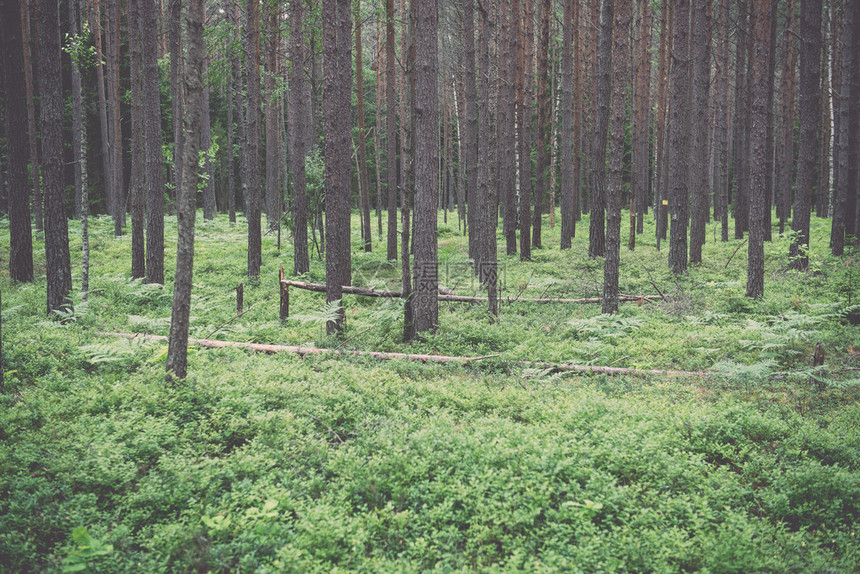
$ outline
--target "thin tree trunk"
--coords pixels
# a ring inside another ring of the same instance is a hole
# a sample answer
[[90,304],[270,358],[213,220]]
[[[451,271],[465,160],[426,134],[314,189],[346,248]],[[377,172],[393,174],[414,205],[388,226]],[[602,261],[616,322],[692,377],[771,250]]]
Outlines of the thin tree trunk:
[[860,10],[846,5],[843,9],[843,31],[842,36],[844,49],[842,53],[841,72],[841,82],[838,103],[838,133],[835,160],[839,176],[836,181],[834,196],[833,217],[831,233],[831,251],[834,256],[843,256],[847,222],[853,219],[853,211],[848,211],[848,197],[853,195],[856,203],[857,185],[857,164],[851,162],[851,139],[852,113],[857,115],[858,85],[858,55],[853,48],[857,43]]
[[717,141],[718,153],[718,171],[719,178],[715,181],[714,190],[714,217],[720,222],[721,230],[721,241],[728,241],[728,191],[730,183],[728,179],[729,147],[728,130],[729,124],[729,84],[728,79],[729,69],[729,5],[728,0],[721,0],[719,28],[720,38],[718,61],[716,77],[715,111],[716,123],[714,136]]
[[636,68],[636,118],[635,131],[633,135],[633,144],[632,191],[635,203],[637,233],[642,233],[644,229],[644,214],[647,208],[647,200],[650,176],[649,163],[649,143],[650,125],[649,106],[651,86],[651,61],[650,54],[652,21],[651,16],[651,2],[639,0],[638,50]]
[[62,109],[61,62],[59,0],[41,0],[38,5],[39,37],[39,53],[40,132],[41,136],[45,198],[45,240],[47,296],[47,312],[50,316],[55,311],[70,308],[72,304],[68,298],[72,287],[67,219],[65,211],[62,175],[63,162]]
[[596,111],[592,136],[591,165],[591,210],[589,234],[589,256],[593,258],[605,256],[605,195],[606,147],[610,110],[611,73],[612,63],[612,33],[614,13],[614,0],[604,0],[598,37],[595,91]]
[[364,248],[365,252],[372,252],[372,234],[370,210],[370,188],[367,167],[367,162],[365,118],[363,70],[362,35],[360,4],[360,0],[356,0],[354,5],[355,15],[355,53],[356,75],[357,118],[358,128],[358,168],[360,199],[360,208]]
[[244,40],[247,91],[246,130],[246,160],[248,185],[246,191],[246,216],[248,223],[248,277],[252,279],[259,277],[262,261],[261,209],[260,158],[259,152],[261,103],[260,92],[260,18],[258,2],[247,2],[246,7],[246,15]]
[[690,71],[691,63],[689,57],[689,17],[690,5],[689,0],[679,0],[674,3],[675,16],[672,55],[673,62],[671,78],[672,90],[670,109],[669,131],[670,145],[669,156],[670,172],[669,211],[671,218],[669,261],[669,268],[676,274],[685,273],[687,269],[687,231],[689,216],[688,168],[690,161],[690,110]]
[[465,59],[463,70],[465,120],[462,125],[465,154],[465,169],[468,235],[468,250],[470,259],[477,262],[480,251],[479,245],[480,241],[478,220],[479,212],[477,202],[478,186],[477,182],[478,158],[478,138],[477,134],[478,124],[476,81],[477,76],[474,37],[474,0],[464,0],[463,7],[463,47]]
[[279,224],[280,162],[280,133],[278,120],[279,100],[276,88],[277,66],[278,57],[277,50],[279,43],[278,5],[273,2],[267,2],[264,6],[264,20],[265,34],[264,39],[265,51],[263,55],[264,65],[265,124],[266,136],[266,156],[265,160],[266,170],[265,209],[268,230],[275,230]]
[[[81,221],[82,256],[81,261],[81,293],[82,301],[87,301],[89,288],[89,263],[90,253],[88,223],[87,159],[86,134],[83,114],[84,98],[81,83],[80,54],[71,54],[72,76],[73,140],[73,155],[75,163],[76,207],[76,213]],[[68,12],[70,27],[70,33],[73,37],[79,35],[82,20],[78,11],[80,7],[76,0],[69,0]]]
[[209,87],[206,80],[208,60],[205,54],[205,42],[204,40],[203,77],[203,90],[201,96],[200,142],[199,150],[205,154],[203,170],[203,216],[205,220],[212,220],[216,217],[217,207],[214,171],[209,153],[212,143],[210,120],[210,106]]
[[146,212],[147,227],[146,278],[147,283],[164,283],[164,188],[162,162],[161,114],[156,51],[145,47],[156,46],[157,10],[155,0],[142,0],[140,13],[141,19],[140,23],[143,45],[143,53],[144,127],[146,143]]
[[227,108],[226,112],[227,122],[226,130],[227,156],[227,185],[228,217],[231,224],[236,222],[236,197],[235,166],[234,143],[234,110],[235,70],[235,63],[228,72],[226,92],[227,92]]
[[[27,102],[21,32],[18,0],[2,0],[3,17],[0,21],[0,41],[2,45],[2,73],[4,89],[5,112],[4,116],[6,141],[9,223],[9,275],[14,281],[32,282],[34,278],[33,250],[27,175],[28,133],[25,127]],[[38,167],[33,159],[33,166]]]
[[517,95],[518,152],[519,158],[519,183],[520,259],[525,262],[531,259],[531,211],[532,177],[531,151],[533,142],[532,127],[532,112],[533,96],[532,92],[533,68],[533,4],[528,0],[514,0],[520,3],[520,40],[518,44]]
[[575,223],[575,215],[573,211],[574,176],[573,171],[573,143],[574,139],[573,94],[573,29],[575,25],[573,21],[574,0],[564,0],[562,28],[563,32],[562,51],[562,133],[561,156],[561,184],[560,195],[561,207],[560,211],[561,223],[561,249],[570,249]]
[[422,0],[415,3],[416,19],[414,42],[414,91],[412,101],[412,123],[414,139],[415,192],[414,283],[413,309],[416,334],[435,330],[438,324],[437,212],[439,139],[438,134],[437,38],[438,16],[437,0]]
[[820,126],[820,61],[822,4],[821,0],[801,0],[800,45],[800,71],[799,118],[800,122],[799,159],[794,215],[792,221],[792,228],[795,233],[789,252],[791,266],[798,270],[806,270],[808,266],[808,251],[810,228],[810,212],[812,204],[816,160],[819,146]]
[[394,15],[394,0],[386,0],[386,54],[385,58],[386,68],[385,76],[386,102],[386,183],[387,219],[387,260],[392,261],[397,261],[397,137],[396,133],[397,127],[395,91],[396,84],[395,77],[396,72]]
[[376,212],[378,236],[381,241],[383,235],[382,222],[382,208],[383,198],[381,172],[382,154],[381,148],[382,128],[382,95],[384,91],[385,76],[383,71],[384,61],[384,53],[382,50],[382,20],[377,17],[377,35],[376,72],[376,105],[375,112],[376,128],[374,134],[375,172],[376,196]]
[[710,77],[710,41],[711,15],[707,0],[695,0],[692,10],[693,29],[691,38],[693,47],[692,60],[692,97],[693,101],[692,118],[692,149],[690,165],[690,180],[692,201],[691,208],[690,248],[689,255],[690,263],[702,263],[702,251],[705,241],[705,229],[708,213],[708,199],[710,192],[709,186],[707,153],[708,147],[708,108]]
[[291,176],[293,186],[294,234],[294,273],[298,275],[309,271],[309,260],[307,231],[308,221],[308,210],[306,190],[306,173],[305,162],[310,134],[309,117],[311,112],[310,95],[305,78],[305,71],[308,60],[307,47],[303,33],[304,11],[304,0],[290,0],[290,52],[292,63],[289,80],[290,89],[288,110],[289,134],[289,156]]
[[130,190],[132,209],[132,228],[131,232],[132,250],[131,273],[132,278],[144,278],[146,265],[144,227],[145,223],[145,171],[146,155],[144,117],[144,95],[142,63],[143,52],[140,10],[142,0],[131,0],[130,5],[130,22],[129,35],[130,55],[132,136],[131,141],[132,152]]
[[606,197],[606,251],[605,255],[602,311],[605,315],[618,312],[622,188],[623,182],[623,165],[625,141],[625,98],[627,87],[628,66],[630,61],[628,40],[631,22],[632,0],[619,0],[614,8],[614,37],[612,51],[611,139],[609,179]]
[[772,12],[775,8],[775,0],[761,0],[756,6],[754,33],[754,51],[753,60],[755,64],[752,71],[752,90],[753,96],[750,132],[751,169],[750,173],[748,267],[746,297],[760,298],[764,291],[764,232],[768,161],[767,163],[768,105],[772,88],[770,76]]
[[168,45],[170,53],[170,81],[173,123],[173,140],[174,144],[173,157],[174,165],[173,174],[174,196],[182,181],[183,157],[182,147],[183,143],[183,117],[184,108],[183,85],[183,69],[182,28],[181,24],[182,10],[182,0],[168,0],[168,15],[169,19],[168,32]]
[[203,82],[204,54],[203,26],[204,16],[203,0],[188,0],[186,18],[188,45],[187,66],[184,76],[186,109],[184,114],[183,179],[181,187],[177,192],[177,219],[178,235],[176,268],[170,332],[166,365],[168,381],[185,378],[187,371],[187,354],[194,254],[194,228],[196,212],[195,199],[197,190],[199,138],[204,87]]
[[664,191],[667,178],[665,158],[668,154],[666,147],[666,130],[668,101],[666,96],[668,79],[668,55],[670,48],[670,13],[671,7],[668,0],[662,0],[660,29],[659,50],[656,122],[656,151],[655,164],[657,176],[654,210],[656,222],[655,230],[657,251],[660,251],[660,240],[666,238],[666,231],[664,223],[668,209],[668,197]]
[[404,342],[414,339],[416,333],[414,320],[412,272],[410,266],[411,233],[410,216],[410,193],[412,185],[414,160],[413,147],[413,136],[411,106],[411,101],[414,96],[414,74],[413,70],[414,56],[413,42],[415,23],[415,0],[411,1],[407,17],[406,0],[400,0],[399,4],[401,19],[404,23],[404,29],[401,35],[401,50],[402,58],[405,62],[399,76],[401,93],[399,115],[401,119],[400,126],[400,140],[401,150],[400,157],[401,197],[401,275],[404,304]]
[[516,46],[517,39],[515,21],[518,15],[513,13],[513,3],[506,0],[500,0],[499,5],[499,105],[497,126],[498,164],[498,191],[503,207],[503,232],[506,242],[506,254],[511,255],[516,254],[517,248],[516,238],[517,216],[516,183]]
[[585,96],[583,75],[584,71],[584,65],[582,61],[584,56],[582,27],[584,19],[582,3],[575,1],[573,17],[574,39],[576,54],[574,61],[573,96],[574,101],[573,142],[573,171],[572,175],[573,185],[571,193],[572,205],[571,209],[573,218],[570,231],[571,238],[575,237],[576,229],[576,223],[580,220],[582,212],[580,208],[582,192],[582,166],[585,144],[583,136],[583,100]]
[[[120,0],[110,0],[108,8],[108,31],[109,37],[107,59],[109,68],[107,100],[110,126],[113,135],[111,151],[112,157],[112,184],[114,191],[114,234],[117,238],[122,235],[122,230],[125,220],[125,211],[122,144],[121,115],[120,68]],[[153,15],[152,24],[157,28],[157,16]],[[155,34],[153,29],[153,46]],[[152,57],[156,58],[154,51]]]
[[542,4],[539,33],[536,76],[537,76],[538,123],[535,137],[536,143],[536,179],[534,193],[534,210],[532,236],[532,243],[534,248],[541,249],[541,235],[542,219],[547,183],[546,173],[548,166],[547,150],[549,142],[550,104],[550,84],[548,60],[549,42],[549,15],[551,8],[551,0],[541,0]]
[[[44,219],[43,210],[44,205],[39,167],[39,158],[37,140],[34,88],[33,83],[33,67],[31,61],[30,32],[29,0],[16,0],[20,7],[22,55],[23,59],[22,63],[26,101],[27,125],[29,152],[30,182],[33,189],[33,215],[37,231],[42,231]],[[104,84],[101,75],[101,66],[97,65],[97,75],[100,79],[100,85],[101,103],[104,104]],[[99,58],[101,44],[98,29],[96,29],[95,35]],[[6,15],[13,14],[7,10]],[[98,6],[98,0],[94,3]]]

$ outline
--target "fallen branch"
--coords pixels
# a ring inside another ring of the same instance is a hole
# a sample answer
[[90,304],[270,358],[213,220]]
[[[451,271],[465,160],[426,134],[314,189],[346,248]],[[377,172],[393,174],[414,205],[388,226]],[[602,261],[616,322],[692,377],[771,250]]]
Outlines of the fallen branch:
[[[189,339],[189,343],[195,344],[208,348],[243,348],[265,353],[290,352],[300,356],[315,355],[365,356],[380,360],[392,360],[401,359],[429,363],[454,363],[467,364],[490,358],[498,357],[498,355],[491,355],[475,357],[461,357],[440,355],[330,349],[326,348],[303,347],[205,339]],[[564,371],[621,375],[652,375],[702,377],[707,375],[707,372],[652,369],[642,369],[580,365],[565,363],[557,363],[522,361],[515,361],[515,365],[526,367],[548,368]],[[101,335],[122,337],[133,340],[167,341],[168,337],[159,335],[136,334],[112,332],[102,332]]]
[[[351,286],[342,286],[342,293],[369,297],[392,298],[402,298],[402,291],[396,290],[381,290]],[[603,299],[599,297],[589,298],[516,298],[498,299],[509,304],[517,301],[535,303],[601,303]],[[487,302],[487,297],[482,297],[458,295],[439,293],[437,300],[447,302],[482,303]],[[326,293],[326,286],[322,284],[284,279],[281,285],[322,293]],[[648,295],[642,296],[621,294],[618,301],[659,300],[661,296]]]
[[728,266],[736,254],[740,249],[742,247],[746,244],[747,240],[746,239],[739,245],[738,245],[727,261],[724,267],[727,270]]

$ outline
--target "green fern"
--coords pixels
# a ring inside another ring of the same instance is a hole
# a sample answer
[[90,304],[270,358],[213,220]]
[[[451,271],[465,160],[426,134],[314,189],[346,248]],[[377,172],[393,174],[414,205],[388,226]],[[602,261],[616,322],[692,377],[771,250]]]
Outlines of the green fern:
[[341,300],[335,300],[325,304],[321,309],[303,314],[291,315],[289,318],[303,323],[312,323],[324,325],[330,321],[336,321],[340,318],[342,311]]

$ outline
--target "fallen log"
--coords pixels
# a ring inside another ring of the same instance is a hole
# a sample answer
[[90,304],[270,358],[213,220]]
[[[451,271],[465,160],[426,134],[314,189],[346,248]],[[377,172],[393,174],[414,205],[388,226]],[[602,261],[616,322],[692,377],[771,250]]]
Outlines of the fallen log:
[[[189,343],[195,344],[208,348],[242,348],[270,354],[281,352],[287,352],[297,354],[302,357],[309,355],[332,355],[369,357],[380,360],[394,360],[401,359],[429,363],[455,363],[466,364],[492,358],[496,358],[500,355],[492,355],[472,357],[462,357],[428,354],[418,354],[334,349],[253,343],[247,342],[213,340],[209,339],[189,339]],[[692,377],[707,377],[707,372],[654,369],[641,369],[603,366],[579,365],[567,363],[557,363],[522,361],[512,361],[516,366],[550,369],[561,371],[618,375],[646,375]],[[111,332],[103,332],[99,335],[121,337],[133,340],[158,341],[168,341],[167,336]]]
[[[601,303],[603,298],[595,297],[593,298],[508,298],[499,300],[508,304],[517,302],[540,303]],[[396,290],[381,290],[351,286],[342,286],[342,293],[370,297],[393,298],[402,298],[402,291]],[[438,301],[473,303],[484,303],[488,301],[487,297],[457,295],[439,292]],[[326,292],[326,286],[322,284],[282,279],[280,285],[324,293]],[[642,296],[621,294],[618,299],[622,301],[661,300],[662,296],[652,295],[646,295]]]

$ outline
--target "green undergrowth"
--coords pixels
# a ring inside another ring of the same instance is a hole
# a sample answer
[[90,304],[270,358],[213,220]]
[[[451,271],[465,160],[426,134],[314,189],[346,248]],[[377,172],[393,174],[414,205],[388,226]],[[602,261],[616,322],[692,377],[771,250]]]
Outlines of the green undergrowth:
[[[56,318],[44,317],[44,264],[41,240],[36,241],[41,274],[33,285],[14,285],[3,276],[3,363],[7,393],[0,395],[0,571],[180,572],[482,571],[611,572],[855,572],[860,561],[860,395],[855,259],[826,256],[826,221],[814,220],[810,272],[788,271],[786,237],[767,245],[765,298],[744,298],[746,254],[739,241],[706,244],[703,263],[681,278],[671,277],[648,229],[634,252],[622,252],[621,291],[630,294],[665,294],[665,301],[624,303],[616,316],[602,317],[596,305],[509,303],[493,324],[479,305],[441,304],[438,332],[404,346],[400,302],[344,297],[348,325],[342,340],[324,337],[324,295],[291,289],[291,319],[278,322],[277,266],[292,270],[291,244],[278,253],[273,235],[265,236],[263,276],[250,284],[245,277],[245,227],[198,219],[191,336],[240,341],[487,357],[466,366],[377,361],[362,357],[266,355],[239,349],[190,349],[188,380],[164,384],[165,344],[102,335],[107,332],[168,333],[172,283],[163,288],[128,279],[130,239],[114,238],[109,220],[92,220],[93,265],[89,301]],[[503,298],[599,296],[603,262],[586,258],[587,219],[568,253],[556,249],[558,228],[547,232],[531,263],[502,255]],[[482,294],[465,264],[465,244],[452,217],[440,227],[440,278],[460,294]],[[520,365],[522,360],[665,369],[707,370],[708,377],[585,376]],[[374,236],[374,253],[352,252],[354,285],[399,288],[399,267],[385,261],[384,244]],[[168,219],[166,275],[172,278],[176,219]],[[236,318],[235,286],[243,281],[247,312]],[[324,282],[324,264],[316,259],[304,280]],[[825,366],[810,366],[815,342],[825,349]],[[77,267],[79,239],[73,239],[72,252]],[[0,245],[8,255],[8,233]]]

